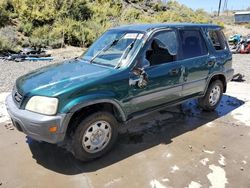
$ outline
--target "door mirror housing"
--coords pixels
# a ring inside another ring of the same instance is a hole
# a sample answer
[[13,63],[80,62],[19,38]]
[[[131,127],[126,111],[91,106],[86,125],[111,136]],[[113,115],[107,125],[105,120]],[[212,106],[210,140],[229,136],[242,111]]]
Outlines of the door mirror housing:
[[133,75],[137,77],[134,79],[130,78],[130,85],[133,86],[137,87],[138,88],[145,88],[147,86],[148,82],[148,76],[144,69],[145,68],[141,68],[135,67],[132,71]]

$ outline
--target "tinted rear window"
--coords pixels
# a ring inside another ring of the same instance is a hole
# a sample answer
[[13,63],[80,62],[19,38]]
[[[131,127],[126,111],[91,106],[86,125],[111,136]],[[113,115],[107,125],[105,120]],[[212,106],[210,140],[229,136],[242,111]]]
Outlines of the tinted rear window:
[[180,34],[182,51],[182,55],[183,59],[191,58],[201,56],[206,55],[208,52],[204,39],[199,30],[180,30]]
[[208,34],[210,38],[210,39],[215,50],[223,50],[227,48],[226,41],[225,41],[223,33],[220,31],[214,30],[210,30],[209,32],[208,30]]

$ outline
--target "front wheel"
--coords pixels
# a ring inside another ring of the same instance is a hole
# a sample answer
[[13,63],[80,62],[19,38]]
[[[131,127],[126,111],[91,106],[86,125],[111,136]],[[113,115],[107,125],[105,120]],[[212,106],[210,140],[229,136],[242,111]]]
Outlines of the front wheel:
[[215,80],[217,81],[212,82],[209,86],[204,97],[198,99],[198,103],[201,108],[206,111],[211,111],[215,110],[219,103],[221,99],[223,92],[223,83],[219,80]]
[[118,123],[116,119],[115,119],[113,115],[107,112],[98,112],[89,116],[81,121],[78,125],[73,137],[73,152],[76,158],[80,160],[85,161],[97,158],[103,155],[109,151],[115,143],[118,133],[117,127]]

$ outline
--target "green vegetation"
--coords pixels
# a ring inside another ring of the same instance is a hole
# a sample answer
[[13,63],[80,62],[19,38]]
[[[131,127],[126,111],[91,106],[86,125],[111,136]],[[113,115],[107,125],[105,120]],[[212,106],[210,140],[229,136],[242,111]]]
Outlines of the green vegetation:
[[[145,1],[141,0],[84,0],[1,0],[0,5],[0,50],[14,48],[24,46],[50,46],[54,48],[62,47],[65,45],[69,45],[87,47],[102,33],[109,28],[115,26],[123,24],[134,23],[170,22],[192,22],[205,23],[212,22],[212,20],[208,14],[202,10],[198,10],[194,11],[186,6],[180,4],[176,1],[169,1],[165,4],[158,0]],[[1,35],[1,30],[7,27],[13,27],[17,34],[17,39],[11,45],[7,45],[10,37]]]
[[10,50],[11,48],[12,47],[8,45],[8,42],[5,38],[1,37],[0,38],[0,51],[6,50]]

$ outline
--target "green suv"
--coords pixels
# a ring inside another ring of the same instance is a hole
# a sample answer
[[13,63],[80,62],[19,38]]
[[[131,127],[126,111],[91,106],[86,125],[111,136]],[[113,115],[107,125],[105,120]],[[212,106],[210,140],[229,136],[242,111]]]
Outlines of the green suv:
[[212,111],[217,107],[223,94],[226,90],[227,83],[233,77],[232,60],[232,55],[220,27],[216,25],[204,24],[144,24],[140,25],[131,25],[114,28],[107,31],[98,39],[92,45],[82,56],[62,63],[44,67],[21,77],[17,79],[12,94],[6,100],[8,111],[15,127],[34,139],[51,143],[59,143],[70,137],[73,153],[75,157],[81,160],[89,160],[99,157],[111,149],[116,140],[118,133],[118,126],[137,116],[171,105],[178,104],[188,99],[197,98],[199,106],[206,111]]

